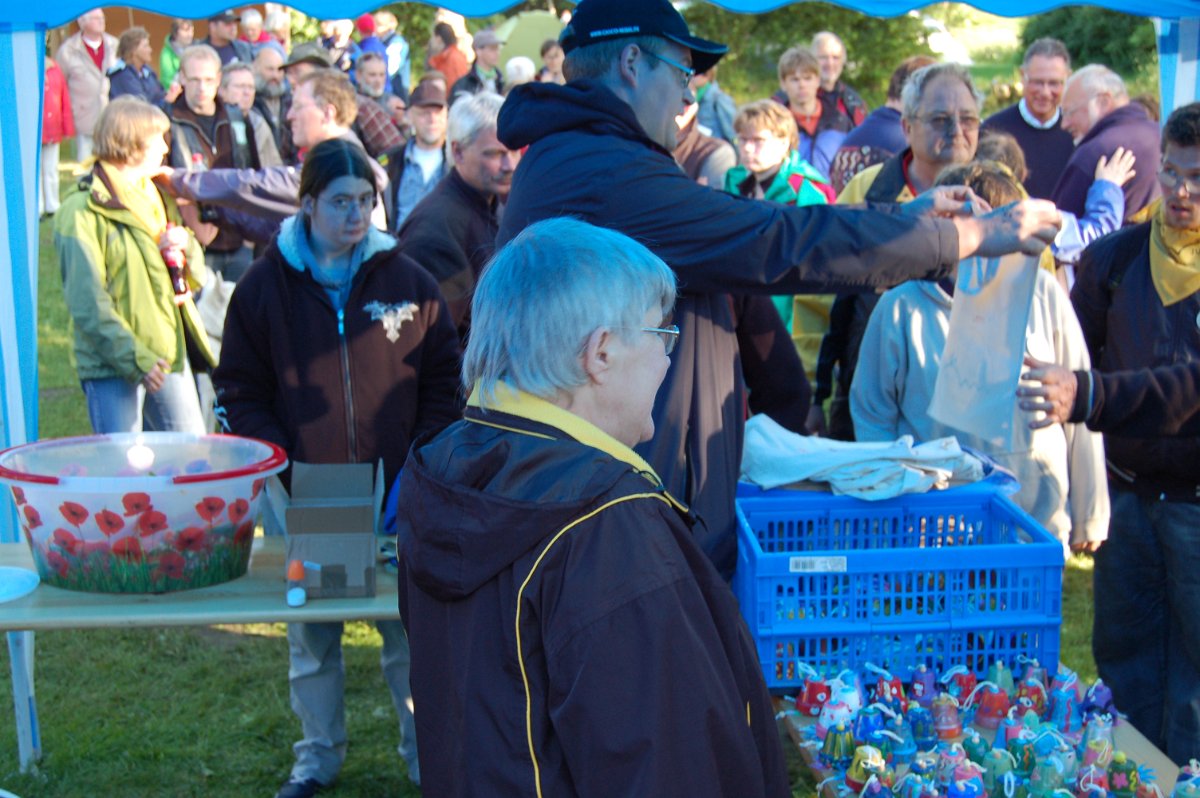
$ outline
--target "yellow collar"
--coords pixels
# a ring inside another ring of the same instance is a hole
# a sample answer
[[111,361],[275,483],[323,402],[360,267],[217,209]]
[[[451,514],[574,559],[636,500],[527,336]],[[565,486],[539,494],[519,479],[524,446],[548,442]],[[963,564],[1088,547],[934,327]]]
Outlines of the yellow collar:
[[493,399],[485,405],[482,393],[476,384],[467,402],[468,406],[488,410],[494,410],[541,423],[559,430],[581,443],[604,452],[617,459],[628,464],[644,475],[655,485],[661,487],[663,483],[654,470],[640,455],[599,428],[578,416],[545,400],[501,383],[495,386]]

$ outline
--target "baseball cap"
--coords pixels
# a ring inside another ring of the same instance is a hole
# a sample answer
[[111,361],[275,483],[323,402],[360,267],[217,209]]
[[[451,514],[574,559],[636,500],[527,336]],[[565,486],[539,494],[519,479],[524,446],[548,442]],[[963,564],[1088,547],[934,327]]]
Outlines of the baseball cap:
[[222,22],[236,22],[240,21],[240,16],[230,9],[211,15],[208,19],[209,22],[217,21]]
[[284,65],[285,68],[296,64],[305,62],[324,67],[331,67],[333,62],[328,52],[317,42],[306,42],[295,45],[290,56]]
[[446,93],[432,81],[422,80],[410,95],[408,106],[412,107],[433,106],[447,107]]
[[707,71],[729,50],[726,45],[692,36],[684,19],[668,0],[582,0],[576,8],[570,22],[558,38],[565,54],[575,49],[610,39],[640,36],[659,36],[691,50],[693,69],[698,73]]
[[375,34],[376,26],[373,16],[369,13],[364,13],[356,19],[355,26],[359,33],[365,36]]
[[478,48],[483,46],[498,45],[503,45],[505,42],[499,38],[493,30],[489,29],[484,29],[475,34],[473,38],[473,47]]

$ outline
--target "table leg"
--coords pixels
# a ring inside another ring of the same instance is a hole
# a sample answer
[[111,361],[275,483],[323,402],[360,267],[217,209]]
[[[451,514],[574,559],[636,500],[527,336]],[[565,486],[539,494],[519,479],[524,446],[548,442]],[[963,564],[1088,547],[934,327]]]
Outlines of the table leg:
[[20,770],[24,773],[33,772],[42,754],[34,690],[34,632],[9,632],[7,636],[10,658],[17,731]]

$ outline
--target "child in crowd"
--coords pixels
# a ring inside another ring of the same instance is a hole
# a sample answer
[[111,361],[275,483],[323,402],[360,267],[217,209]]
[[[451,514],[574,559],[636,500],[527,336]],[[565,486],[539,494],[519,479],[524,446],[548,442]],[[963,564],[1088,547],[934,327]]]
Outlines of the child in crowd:
[[851,128],[849,119],[819,97],[820,79],[820,64],[812,50],[806,47],[792,47],[782,55],[778,64],[780,91],[771,97],[790,111],[799,129],[798,151],[801,157],[813,165],[827,180],[834,156]]
[[[826,177],[799,154],[800,133],[792,113],[769,99],[743,105],[733,122],[740,165],[729,170],[725,177],[725,192],[791,205],[825,204],[834,201],[833,191]],[[799,314],[793,312],[793,296],[781,295],[772,298],[785,327],[791,332],[804,363],[810,367],[815,364],[823,333],[828,324],[829,301],[821,302],[826,297],[805,297],[816,304],[799,303]]]
[[[1078,425],[1058,425],[1035,431],[1029,430],[1014,400],[1013,430],[1017,443],[1008,451],[931,419],[928,412],[946,342],[954,293],[953,278],[936,282],[910,281],[884,293],[867,324],[849,397],[857,441],[892,441],[907,434],[922,442],[953,435],[964,445],[987,453],[1015,474],[1022,485],[1014,500],[1068,547],[1093,550],[1107,537],[1109,511],[1102,437]],[[1049,272],[1039,269],[1026,332],[1026,355],[1073,370],[1089,370],[1090,358],[1067,294]],[[1020,183],[1006,167],[992,161],[974,162],[946,169],[937,180],[939,185],[967,185],[995,208],[1018,200],[1024,195]]]

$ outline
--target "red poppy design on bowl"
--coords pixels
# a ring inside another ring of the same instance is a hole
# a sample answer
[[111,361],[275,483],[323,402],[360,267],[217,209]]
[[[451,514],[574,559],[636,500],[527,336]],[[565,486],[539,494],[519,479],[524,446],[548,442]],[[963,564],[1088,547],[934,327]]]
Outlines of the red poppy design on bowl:
[[181,555],[172,551],[164,551],[157,555],[158,566],[154,574],[155,578],[179,579],[183,577],[186,564],[185,558]]
[[12,492],[15,502],[18,506],[23,505],[26,501],[23,489],[19,487],[13,487]]
[[151,508],[151,501],[148,494],[140,492],[131,492],[124,495],[122,500],[125,510],[124,516],[129,516],[140,515]]
[[111,547],[112,554],[128,561],[134,561],[143,559],[143,551],[140,539],[131,536],[122,538],[114,542]]
[[121,516],[116,513],[106,509],[95,514],[95,519],[98,527],[105,536],[111,536],[124,529],[125,523]]
[[212,523],[215,519],[224,509],[226,505],[225,501],[219,497],[208,496],[204,498],[194,506],[197,512],[206,522]]
[[253,481],[252,486],[252,499],[256,498],[263,488],[265,484],[265,479],[260,478]]
[[82,505],[75,502],[67,501],[60,505],[59,509],[64,518],[71,524],[77,527],[82,525],[87,519],[89,515],[87,508]]
[[166,528],[167,524],[167,520],[164,513],[151,509],[139,516],[137,524],[139,533],[143,538],[154,534]]
[[247,521],[237,528],[233,539],[235,544],[241,545],[246,543],[253,538],[254,526],[252,522]]
[[51,551],[46,553],[46,562],[60,577],[65,578],[69,570],[70,566],[69,562],[61,554]]
[[83,542],[71,532],[62,528],[56,528],[51,537],[51,542],[55,545],[63,549],[69,554],[76,557],[82,549]]
[[228,516],[231,523],[236,524],[240,523],[247,514],[249,510],[249,504],[247,500],[243,499],[238,499],[229,504],[228,511]]
[[207,531],[199,527],[193,526],[186,528],[178,533],[174,541],[174,547],[180,551],[201,552],[207,548]]
[[31,505],[26,504],[23,508],[23,512],[25,516],[27,523],[29,529],[34,529],[40,527],[42,524],[40,513]]
[[107,555],[112,552],[107,541],[84,541],[82,547],[82,555],[85,557],[95,554]]

